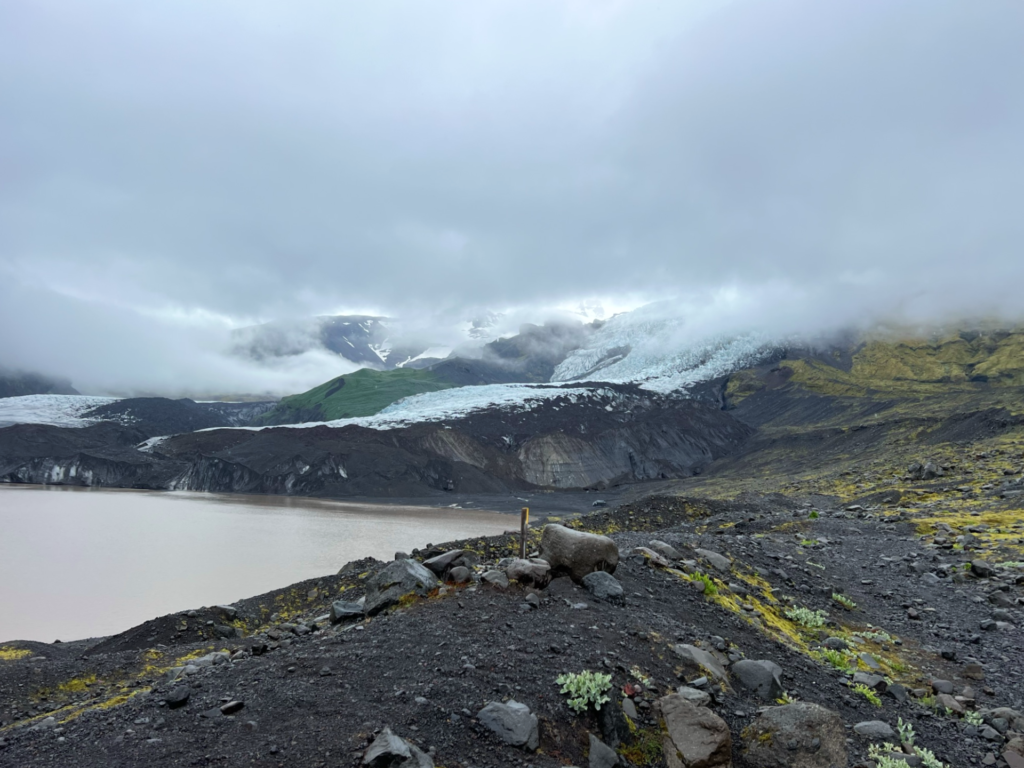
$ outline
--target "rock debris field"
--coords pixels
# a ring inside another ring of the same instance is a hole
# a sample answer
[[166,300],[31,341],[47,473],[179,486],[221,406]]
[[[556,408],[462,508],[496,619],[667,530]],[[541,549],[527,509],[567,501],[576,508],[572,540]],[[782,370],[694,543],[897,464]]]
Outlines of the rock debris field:
[[15,642],[0,645],[0,766],[464,766],[669,766],[673,767],[1024,766],[1024,652],[1021,631],[1022,563],[987,561],[967,548],[949,550],[944,544],[962,533],[952,526],[923,537],[911,519],[880,506],[840,504],[834,497],[750,496],[725,501],[656,497],[531,529],[526,560],[518,560],[518,538],[510,535],[426,547],[385,562],[368,560],[345,564],[340,572],[236,603],[161,617],[111,638],[51,644]]

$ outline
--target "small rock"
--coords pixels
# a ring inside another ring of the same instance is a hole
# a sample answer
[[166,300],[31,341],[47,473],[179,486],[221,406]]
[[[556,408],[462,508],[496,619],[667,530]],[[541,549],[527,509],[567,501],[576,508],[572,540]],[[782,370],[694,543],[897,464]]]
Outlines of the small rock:
[[471,570],[464,566],[458,566],[451,569],[448,575],[448,580],[456,584],[463,584],[468,582],[471,580],[472,574]]
[[719,553],[705,549],[696,549],[695,551],[698,556],[710,563],[715,570],[725,573],[728,573],[731,569],[731,561],[725,556]]
[[178,708],[184,706],[190,698],[191,690],[187,685],[178,685],[170,690],[166,695],[164,700],[169,708]]
[[505,743],[532,751],[536,750],[539,744],[538,718],[531,713],[527,706],[512,699],[506,703],[494,702],[489,703],[476,715],[479,722],[492,731]]
[[341,601],[336,601],[332,603],[330,615],[330,621],[333,625],[344,621],[361,619],[364,615],[363,606],[357,602]]
[[618,755],[615,750],[610,747],[592,734],[589,734],[589,768],[614,768],[618,763]]
[[784,691],[781,681],[781,668],[772,661],[764,660],[749,660],[745,659],[737,662],[730,668],[733,675],[742,687],[752,692],[763,700],[773,700],[781,696]]
[[368,580],[366,587],[367,592],[364,610],[366,614],[372,616],[395,605],[404,597],[411,594],[425,596],[441,585],[435,575],[422,565],[412,560],[397,560],[390,563]]
[[233,715],[244,708],[244,702],[238,700],[234,700],[223,704],[220,708],[220,712],[224,715]]
[[505,572],[498,570],[490,570],[483,573],[481,577],[482,581],[495,587],[501,589],[506,589],[509,585],[509,579]]
[[622,713],[634,721],[640,718],[635,705],[631,698],[626,697],[622,701]]
[[623,587],[615,577],[604,571],[595,571],[583,577],[582,584],[595,598],[617,604],[624,604],[625,600]]
[[953,682],[939,679],[933,679],[931,682],[931,687],[936,694],[952,694],[954,690]]
[[385,727],[364,754],[362,761],[362,765],[368,768],[435,768],[432,758],[414,745],[394,734],[389,727]]
[[[725,681],[728,676],[722,663],[712,653],[688,644],[679,644],[670,647],[671,651],[682,660],[684,667],[684,673],[697,674],[710,674],[717,681]],[[696,685],[691,680],[691,686]]]
[[876,720],[874,721],[865,721],[858,723],[853,726],[853,730],[859,735],[870,740],[877,741],[890,740],[894,738],[896,734],[889,724],[883,721]]

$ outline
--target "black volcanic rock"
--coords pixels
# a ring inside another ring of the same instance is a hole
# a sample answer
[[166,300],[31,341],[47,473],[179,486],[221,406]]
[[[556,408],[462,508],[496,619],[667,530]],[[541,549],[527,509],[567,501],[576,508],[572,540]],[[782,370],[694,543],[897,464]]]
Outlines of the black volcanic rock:
[[[422,496],[454,491],[465,493],[489,493],[532,488],[600,488],[634,481],[686,477],[736,448],[753,432],[726,413],[700,402],[658,395],[632,386],[593,386],[586,398],[570,392],[539,402],[528,410],[488,409],[442,422],[427,422],[385,430],[358,427],[271,428],[260,430],[217,430],[179,434],[142,451],[125,444],[153,434],[123,427],[77,429],[33,428],[31,442],[25,439],[27,425],[0,430],[0,481],[38,483],[48,482],[211,491],[335,496]],[[76,469],[84,460],[93,469],[86,484]]]

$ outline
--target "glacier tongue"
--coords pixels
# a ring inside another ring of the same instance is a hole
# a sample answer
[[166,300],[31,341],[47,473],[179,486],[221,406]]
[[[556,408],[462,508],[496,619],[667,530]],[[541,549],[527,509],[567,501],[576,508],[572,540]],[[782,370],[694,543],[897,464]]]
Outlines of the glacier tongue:
[[99,419],[84,418],[82,414],[96,407],[113,402],[120,398],[77,395],[41,394],[4,398],[0,398],[0,427],[24,423],[74,427],[80,427],[99,422]]
[[566,382],[582,380],[640,384],[643,388],[664,393],[688,389],[692,385],[719,377],[762,361],[782,346],[779,341],[761,333],[749,333],[729,337],[718,335],[695,339],[688,331],[684,318],[678,315],[667,315],[661,306],[652,305],[630,312],[615,316],[595,333],[589,345],[573,352],[555,369],[551,382]]

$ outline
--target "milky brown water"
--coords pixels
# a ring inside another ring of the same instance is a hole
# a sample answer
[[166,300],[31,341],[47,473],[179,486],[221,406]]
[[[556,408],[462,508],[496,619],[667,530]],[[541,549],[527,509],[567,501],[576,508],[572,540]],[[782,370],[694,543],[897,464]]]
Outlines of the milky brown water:
[[0,485],[0,642],[19,638],[49,642],[114,634],[157,616],[206,605],[232,602],[309,578],[335,573],[345,562],[368,556],[391,560],[395,552],[470,536],[496,534],[517,526],[518,519],[492,512],[323,501],[305,498]]

